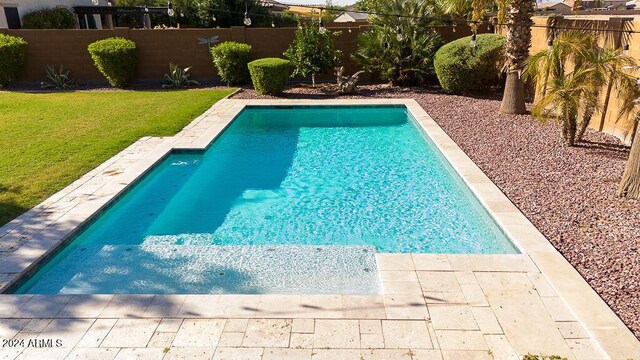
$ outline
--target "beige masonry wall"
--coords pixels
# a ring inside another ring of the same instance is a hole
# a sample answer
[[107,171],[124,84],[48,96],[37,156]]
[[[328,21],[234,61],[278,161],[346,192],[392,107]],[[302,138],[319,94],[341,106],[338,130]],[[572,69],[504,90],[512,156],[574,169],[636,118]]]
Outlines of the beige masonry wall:
[[[0,33],[22,37],[28,42],[27,57],[27,68],[20,77],[19,81],[36,82],[44,80],[46,65],[63,66],[71,71],[73,76],[81,81],[105,81],[94,66],[87,49],[88,45],[97,40],[115,36],[127,38],[136,42],[138,51],[137,79],[161,79],[168,70],[169,62],[184,67],[190,66],[193,77],[199,79],[216,78],[215,72],[207,45],[200,44],[198,40],[217,36],[219,42],[230,41],[244,42],[252,45],[256,58],[271,57],[281,57],[294,38],[295,28],[256,28],[233,27],[222,29],[188,29],[150,30],[119,28],[111,30],[14,30],[0,29]],[[341,31],[335,42],[336,48],[343,51],[342,62],[348,74],[360,70],[350,57],[357,47],[357,37],[366,27],[331,27],[332,30]],[[455,32],[449,27],[438,27],[434,28],[448,42],[471,34],[469,27],[458,26]],[[488,32],[488,29],[480,29],[480,32]]]

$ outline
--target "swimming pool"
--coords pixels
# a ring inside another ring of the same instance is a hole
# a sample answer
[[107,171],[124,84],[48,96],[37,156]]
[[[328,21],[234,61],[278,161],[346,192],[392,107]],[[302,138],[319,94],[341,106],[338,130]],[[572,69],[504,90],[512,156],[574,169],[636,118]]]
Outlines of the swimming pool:
[[205,151],[174,151],[83,229],[62,249],[15,289],[14,293],[237,293],[288,292],[339,293],[378,293],[374,252],[409,253],[464,253],[501,254],[518,252],[431,141],[422,132],[404,106],[295,106],[291,107],[246,107]]

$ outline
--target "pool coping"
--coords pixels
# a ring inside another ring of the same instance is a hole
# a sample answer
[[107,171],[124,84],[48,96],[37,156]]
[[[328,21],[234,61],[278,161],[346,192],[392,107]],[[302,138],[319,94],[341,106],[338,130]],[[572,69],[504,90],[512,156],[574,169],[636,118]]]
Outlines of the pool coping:
[[[404,105],[424,132],[437,147],[522,254],[516,256],[540,271],[592,337],[612,359],[627,358],[640,353],[640,342],[580,275],[519,210],[441,128],[414,99],[397,99],[273,100],[244,100],[224,99],[217,103],[172,138],[144,138],[140,141],[153,143],[141,149],[126,168],[114,175],[105,175],[105,169],[116,160],[110,160],[24,214],[0,228],[0,241],[15,241],[19,245],[0,261],[0,273],[8,277],[0,291],[5,291],[22,276],[36,269],[36,265],[72,236],[75,232],[125,191],[132,184],[175,149],[201,150],[206,148],[246,106],[303,105]],[[59,200],[72,196],[94,178],[104,180],[85,200],[70,207],[57,205]],[[485,271],[492,271],[490,261]],[[124,152],[113,158],[126,156]],[[494,255],[501,258],[509,255]],[[147,295],[129,295],[143,297]]]

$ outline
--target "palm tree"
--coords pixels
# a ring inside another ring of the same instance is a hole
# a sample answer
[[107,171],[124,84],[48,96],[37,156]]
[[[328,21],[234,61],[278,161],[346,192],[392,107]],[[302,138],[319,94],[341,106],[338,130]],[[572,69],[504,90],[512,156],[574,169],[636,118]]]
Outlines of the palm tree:
[[496,5],[498,10],[497,13],[497,21],[499,25],[504,24],[506,20],[507,11],[509,10],[509,1],[507,0],[496,0]]
[[[539,52],[527,59],[524,78],[532,78],[536,83],[536,89],[539,99],[533,107],[533,115],[545,121],[552,117],[562,124],[563,140],[570,146],[581,140],[594,114],[600,107],[599,95],[605,85],[609,84],[616,89],[623,102],[631,102],[638,96],[634,78],[626,72],[625,68],[636,64],[633,59],[623,54],[622,50],[609,47],[600,47],[593,36],[579,31],[570,31],[561,34],[548,49]],[[625,109],[620,115],[628,114],[632,109]]]
[[590,106],[597,104],[597,97],[593,97],[589,81],[593,76],[594,68],[578,68],[571,72],[551,79],[546,89],[546,94],[534,104],[531,115],[544,121],[551,119],[555,120],[561,124],[562,134],[562,138],[565,144],[569,146],[573,146],[576,140],[577,128],[577,120],[580,109],[586,104]]
[[[636,199],[640,200],[640,125],[639,127],[640,119],[640,111],[638,111],[635,117],[635,132],[628,160],[621,180],[618,189],[619,196]],[[633,103],[637,105],[637,101]]]
[[534,10],[533,6],[534,2],[530,0],[509,0],[509,11],[507,15],[507,40],[505,48],[506,58],[505,68],[507,75],[504,93],[500,111],[504,113],[513,114],[524,114],[526,110],[525,104],[524,83],[521,76],[525,65],[525,62],[529,55],[529,48],[531,41],[531,26],[533,23],[531,19]]
[[435,0],[435,3],[437,10],[446,15],[450,16],[455,19],[467,19],[471,13],[473,8],[473,0]]
[[[571,31],[560,34],[548,49],[539,52],[531,56],[525,63],[524,79],[534,79],[536,86],[536,92],[539,98],[532,110],[532,115],[544,121],[553,118],[562,124],[562,140],[572,147],[577,137],[581,137],[584,132],[581,125],[578,130],[578,113],[581,109],[585,109],[584,114],[590,119],[598,104],[597,97],[597,91],[590,91],[602,87],[602,79],[596,71],[585,71],[577,72],[577,70],[586,70],[590,59],[595,58],[593,52],[597,45],[593,37],[578,31]],[[567,67],[573,67],[574,72],[567,74]],[[554,37],[553,32],[549,35]]]
[[[588,80],[591,87],[590,91],[592,96],[597,98],[603,87],[608,84],[616,90],[619,99],[626,104],[633,104],[638,96],[638,90],[635,77],[628,73],[625,69],[635,66],[636,62],[634,59],[624,54],[623,49],[608,47],[600,47],[594,46],[591,50],[586,52],[587,57],[585,61],[589,66],[593,67],[592,78]],[[597,109],[590,104],[586,104],[579,126],[578,133],[576,138],[579,142],[582,138]],[[618,116],[620,117],[631,113],[635,109],[623,106]]]
[[[633,89],[627,88],[623,88],[619,91],[624,99],[629,99],[635,96],[635,101],[630,101],[626,100],[623,102],[624,106],[620,110],[620,114],[628,114],[635,111],[634,123],[631,142],[632,142],[630,153],[623,175],[618,188],[618,195],[623,197],[632,198],[640,200],[640,111],[638,107],[640,104],[640,78],[636,84],[637,86]],[[633,69],[637,70],[640,68],[634,65]]]

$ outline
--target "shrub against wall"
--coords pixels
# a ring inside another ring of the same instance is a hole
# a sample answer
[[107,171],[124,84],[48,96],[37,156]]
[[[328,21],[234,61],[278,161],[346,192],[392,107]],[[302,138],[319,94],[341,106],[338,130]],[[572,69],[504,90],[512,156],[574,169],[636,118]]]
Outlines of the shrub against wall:
[[496,34],[479,34],[477,38],[477,44],[475,48],[470,47],[470,37],[462,38],[451,42],[441,47],[435,55],[434,66],[440,84],[445,92],[461,94],[481,91],[500,83],[500,64],[503,57],[504,47],[506,40],[504,36]]
[[433,58],[436,51],[442,42],[440,35],[431,28],[432,7],[430,2],[425,0],[388,0],[380,3],[379,12],[393,14],[411,14],[420,19],[383,16],[371,18],[371,29],[362,33],[358,39],[358,49],[351,57],[362,66],[364,70],[375,74],[379,74],[381,78],[388,80],[395,85],[405,86],[412,85],[420,85],[433,75]]
[[69,10],[65,8],[47,8],[29,12],[22,17],[22,27],[26,29],[74,29],[77,27],[76,20],[76,16]]
[[290,61],[278,58],[264,58],[259,60],[251,61],[248,65],[254,87],[257,93],[262,94],[269,94],[276,95],[282,93],[289,78],[292,72]]
[[17,78],[19,74],[24,68],[26,64],[26,51],[27,43],[23,38],[0,34],[0,87],[6,86]]
[[253,54],[251,45],[236,42],[228,41],[215,46],[212,50],[213,61],[218,73],[221,78],[227,85],[244,84],[249,82],[250,76],[247,64],[251,61]]
[[97,41],[88,45],[88,50],[97,68],[105,77],[112,86],[121,88],[126,87],[135,74],[137,58],[136,49],[136,44],[132,41],[127,39],[115,37]]

